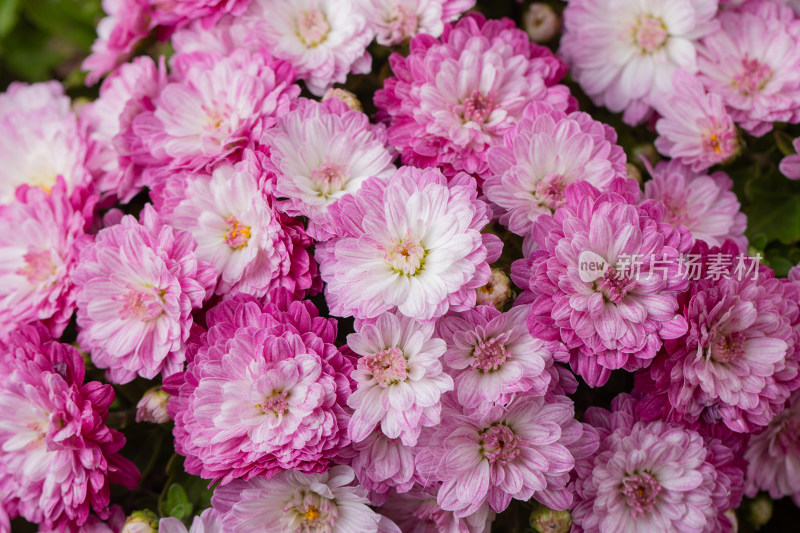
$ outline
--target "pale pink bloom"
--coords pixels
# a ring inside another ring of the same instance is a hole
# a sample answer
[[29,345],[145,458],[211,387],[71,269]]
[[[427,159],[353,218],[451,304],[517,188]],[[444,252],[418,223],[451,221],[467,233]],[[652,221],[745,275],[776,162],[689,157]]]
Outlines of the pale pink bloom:
[[562,111],[573,110],[575,104],[566,86],[558,84],[566,72],[566,66],[547,49],[531,42],[525,32],[517,28],[510,19],[487,20],[481,15],[471,12],[457,23],[446,25],[440,41],[423,34],[412,39],[409,56],[392,55],[390,62],[394,74],[375,95],[375,102],[389,126],[389,140],[401,152],[403,164],[421,167],[440,167],[448,177],[461,170],[485,179],[488,169],[487,148],[502,144],[504,134],[521,119],[526,104],[536,101],[547,103]]
[[678,160],[691,167],[693,171],[699,172],[730,159],[739,151],[736,128],[731,117],[727,112],[722,97],[713,93],[707,93],[697,78],[679,70],[675,75],[673,81],[674,92],[654,105],[660,115],[655,127],[659,135],[655,142],[655,147],[664,155]]
[[492,204],[499,207],[500,222],[518,235],[527,237],[536,219],[541,214],[551,214],[565,202],[564,190],[569,184],[583,179],[603,191],[615,177],[625,177],[625,153],[616,143],[616,132],[610,127],[594,120],[586,113],[576,112],[568,114],[540,103],[534,103],[525,109],[523,120],[506,133],[503,145],[490,148],[488,152],[490,176],[483,185],[484,194]]
[[702,240],[710,246],[719,246],[727,239],[733,240],[740,248],[745,249],[747,245],[747,239],[744,235],[747,219],[741,211],[741,207],[736,196],[732,191],[733,181],[723,172],[716,172],[710,175],[698,174],[679,162],[673,161],[661,162],[651,171],[653,179],[645,182],[645,198],[663,203],[667,209],[663,220],[676,228],[683,226],[688,228],[695,240]]
[[169,395],[158,386],[150,389],[145,393],[137,404],[136,417],[137,422],[145,421],[160,424],[164,424],[170,421],[167,411],[167,407]]
[[798,154],[788,156],[783,159],[780,164],[780,170],[787,178],[795,180],[800,179],[800,138],[798,138],[793,141],[793,147]]
[[[52,191],[48,193],[38,187],[31,188],[24,185],[17,190],[17,201],[7,206],[0,206],[0,339],[5,338],[9,332],[21,324],[39,322],[46,326],[52,336],[57,338],[62,334],[74,311],[77,290],[73,278],[80,251],[92,241],[85,233],[86,219],[78,201],[70,201],[66,194],[66,183],[59,177]],[[90,200],[86,207],[91,211],[94,201]]]
[[259,44],[251,28],[252,24],[244,16],[235,17],[226,14],[210,26],[204,20],[197,20],[175,31],[172,35],[170,41],[177,55],[191,54],[196,52],[213,53],[225,56],[238,49],[245,49],[253,52],[259,50]]
[[541,2],[534,2],[528,8],[523,17],[523,27],[533,42],[544,43],[549,41],[555,37],[561,30],[561,20],[559,16],[549,4]]
[[495,405],[504,405],[517,393],[542,396],[547,393],[551,378],[549,371],[553,363],[553,355],[544,341],[532,338],[525,323],[531,310],[526,306],[515,307],[507,313],[502,313],[492,306],[480,306],[464,312],[443,317],[437,325],[437,336],[447,340],[447,350],[443,358],[455,380],[457,397],[460,404],[467,408],[483,411]]
[[82,349],[90,353],[95,366],[108,370],[109,379],[116,383],[127,383],[139,375],[151,379],[160,373],[167,376],[180,370],[184,362],[185,345],[193,322],[191,311],[200,307],[213,287],[215,271],[209,264],[196,260],[195,243],[189,233],[165,225],[148,203],[141,214],[141,222],[129,215],[123,217],[120,224],[100,230],[94,243],[83,251],[72,280],[80,288],[77,296],[79,335],[78,339]]
[[341,237],[317,246],[316,255],[323,279],[327,283],[326,294],[331,312],[338,316],[354,316],[358,318],[374,318],[385,312],[395,310],[408,317],[425,320],[444,315],[449,310],[461,311],[475,306],[475,289],[488,282],[491,272],[488,264],[499,257],[501,244],[496,236],[479,232],[490,220],[490,210],[478,199],[475,180],[461,173],[448,181],[439,170],[403,167],[388,181],[375,178],[366,181],[358,193],[344,197],[335,205],[340,226]]
[[307,87],[315,96],[320,96],[335,83],[345,83],[348,73],[363,74],[371,71],[371,57],[366,50],[374,35],[356,1],[342,2],[338,0],[253,0],[246,16],[253,21],[253,30],[259,42],[266,44],[272,54],[293,64],[299,78],[304,80]]
[[72,113],[69,100],[60,84],[55,81],[30,85],[16,82],[11,84],[6,93],[0,94],[0,205],[12,202],[17,187],[23,184],[41,187],[48,191],[55,186],[58,175],[64,177],[68,194],[79,187],[88,186],[91,178],[85,167],[87,146],[85,139],[80,133],[76,116]]
[[434,325],[386,312],[379,316],[374,324],[364,324],[347,337],[348,346],[360,357],[351,378],[359,384],[348,400],[348,405],[355,410],[350,420],[349,435],[354,442],[364,440],[380,423],[380,430],[391,439],[401,439],[406,446],[415,446],[422,426],[434,426],[440,423],[440,398],[443,393],[453,389],[453,379],[443,371],[440,359],[446,348],[445,340],[433,337]]
[[697,40],[716,29],[717,0],[617,0],[611,5],[605,0],[571,0],[564,11],[564,32],[560,50],[570,65],[572,76],[597,105],[602,105],[614,112],[624,112],[623,119],[627,124],[637,124],[645,120],[652,112],[652,106],[665,96],[672,93],[671,81],[674,72],[679,68],[693,74],[698,70],[696,51]]
[[698,50],[699,78],[708,90],[721,96],[733,119],[750,134],[760,136],[770,130],[773,122],[800,122],[800,103],[795,96],[800,89],[800,22],[789,7],[766,1],[746,2],[740,9],[723,11],[718,16],[722,27],[704,38]]
[[289,200],[281,203],[281,209],[292,216],[306,216],[309,220],[308,231],[316,240],[327,240],[336,235],[337,229],[329,214],[329,208],[343,196],[357,192],[366,179],[374,176],[388,178],[396,171],[393,163],[394,155],[387,149],[385,127],[370,125],[368,117],[362,112],[352,110],[339,98],[331,98],[321,103],[305,99],[299,100],[298,107],[281,119],[275,127],[267,130],[260,143],[270,147],[267,169],[276,175],[275,196]]
[[151,0],[103,0],[102,7],[107,16],[100,21],[97,28],[98,37],[92,46],[92,54],[82,63],[82,69],[89,73],[86,79],[86,85],[94,85],[105,74],[111,71],[120,63],[126,60],[133,52],[136,45],[149,34],[154,25],[151,20],[149,13]]
[[217,488],[212,499],[213,508],[221,515],[224,531],[231,533],[276,533],[290,531],[300,531],[310,533],[378,533],[381,516],[369,508],[365,489],[352,485],[355,477],[353,470],[349,466],[337,465],[324,473],[310,474],[294,471],[287,471],[269,479],[260,477],[245,481],[239,481]]
[[139,481],[139,473],[133,464],[118,453],[125,443],[124,435],[105,426],[109,407],[114,399],[114,388],[96,381],[84,383],[85,366],[80,353],[72,346],[51,341],[38,328],[23,326],[0,345],[0,441],[0,505],[13,517],[20,516],[31,522],[38,523],[44,531],[55,530],[64,533],[82,533],[90,530],[87,526],[95,520],[91,513],[102,519],[110,518],[109,483],[119,483],[133,490]]
[[373,431],[364,439],[353,444],[354,455],[351,465],[362,487],[369,491],[370,502],[374,505],[383,504],[391,495],[390,489],[394,489],[398,493],[409,492],[419,479],[416,475],[415,462],[416,449],[405,445],[398,439],[390,439],[379,431]]
[[437,495],[438,485],[428,489],[419,489],[406,493],[392,493],[385,503],[378,509],[381,513],[395,521],[404,533],[489,533],[496,514],[489,508],[488,504],[483,505],[479,511],[462,518],[456,517],[453,512],[442,509],[437,501]]
[[800,506],[800,393],[795,392],[787,403],[786,408],[776,416],[763,432],[752,436],[744,458],[749,462],[746,481],[746,489],[748,497],[754,497],[759,490],[767,491],[772,499],[777,500],[785,496],[791,496],[796,504]]
[[183,168],[194,170],[234,156],[250,143],[258,139],[263,129],[273,125],[277,117],[282,116],[292,108],[300,89],[294,83],[294,71],[288,63],[274,59],[264,53],[238,50],[225,57],[212,53],[199,53],[176,56],[175,62],[179,73],[179,79],[165,86],[155,102],[155,109],[141,114],[134,119],[133,132],[139,137],[150,153],[160,164],[170,169]]
[[161,518],[158,525],[158,533],[224,533],[222,527],[220,515],[214,509],[210,508],[204,511],[200,516],[195,516],[189,529],[179,520],[175,518]]
[[444,28],[444,23],[454,21],[464,12],[472,8],[475,4],[475,0],[360,0],[361,5],[368,22],[375,32],[378,44],[389,46],[401,45],[418,34],[426,34],[436,37],[440,36]]
[[311,239],[306,236],[301,223],[277,212],[270,199],[261,186],[262,171],[257,161],[245,154],[245,160],[234,165],[226,161],[219,164],[211,175],[197,174],[187,177],[179,202],[170,213],[165,213],[165,220],[175,228],[189,232],[197,243],[196,254],[199,260],[210,263],[218,273],[216,293],[227,296],[244,293],[262,297],[278,286],[284,286],[294,293],[300,294],[313,286],[316,276],[316,265],[306,248],[311,245]]

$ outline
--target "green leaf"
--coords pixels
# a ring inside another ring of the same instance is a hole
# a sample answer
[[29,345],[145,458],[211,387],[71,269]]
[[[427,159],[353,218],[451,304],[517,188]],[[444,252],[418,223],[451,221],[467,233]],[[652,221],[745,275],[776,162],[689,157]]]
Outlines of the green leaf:
[[193,506],[190,502],[184,489],[181,485],[176,483],[171,485],[168,489],[164,508],[167,515],[182,520],[192,515]]
[[794,149],[793,144],[794,138],[786,132],[776,129],[775,128],[774,133],[775,142],[781,153],[785,156],[793,155],[796,153]]
[[748,227],[747,236],[752,239],[762,233],[768,241],[777,240],[785,244],[790,244],[800,241],[800,183],[787,179],[775,171],[763,176],[756,174],[752,175],[745,185],[745,195],[750,202],[744,210],[748,217]]
[[19,6],[20,0],[0,0],[0,39],[5,38],[14,27],[19,17]]

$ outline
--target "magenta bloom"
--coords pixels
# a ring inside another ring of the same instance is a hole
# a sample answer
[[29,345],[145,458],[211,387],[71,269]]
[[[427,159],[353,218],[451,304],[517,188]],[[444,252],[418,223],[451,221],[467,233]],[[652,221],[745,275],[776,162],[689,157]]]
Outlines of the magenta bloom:
[[724,172],[716,172],[710,175],[701,175],[692,171],[688,167],[675,160],[667,162],[660,162],[651,173],[654,178],[644,183],[646,199],[663,202],[667,210],[663,219],[677,229],[681,226],[688,228],[695,240],[705,241],[709,246],[720,246],[725,240],[731,239],[743,250],[747,245],[747,239],[744,235],[747,219],[743,213],[736,195],[732,192],[733,182]]
[[[21,186],[17,191],[17,201],[5,206],[0,206],[0,339],[5,338],[11,330],[24,323],[39,322],[46,326],[52,336],[59,337],[69,321],[75,308],[76,292],[73,276],[79,251],[92,241],[84,232],[86,220],[78,199],[67,199],[65,180],[59,178],[49,194],[39,187]],[[90,211],[95,201],[91,198],[84,206]]]
[[354,316],[358,318],[374,318],[385,312],[395,310],[408,317],[425,320],[444,315],[449,310],[459,311],[474,307],[476,299],[475,289],[489,282],[491,271],[488,264],[499,257],[501,245],[497,236],[479,233],[490,220],[490,210],[478,199],[475,181],[462,173],[448,181],[440,171],[403,167],[388,181],[376,178],[366,181],[356,195],[342,197],[331,212],[339,225],[340,238],[318,245],[316,252],[323,280],[327,282],[326,294],[331,312],[338,316]]
[[249,481],[238,480],[228,485],[217,488],[212,499],[213,508],[221,515],[224,531],[232,533],[268,533],[280,531],[299,531],[311,533],[400,533],[395,526],[369,508],[365,490],[358,486],[353,486],[354,472],[349,466],[337,465],[327,472],[310,474],[296,471],[283,472],[271,479],[255,478]]
[[800,101],[795,97],[800,88],[800,23],[791,9],[776,2],[755,1],[746,3],[740,8],[721,12],[718,17],[722,28],[704,38],[698,50],[699,78],[710,92],[720,95],[734,120],[752,135],[760,136],[770,130],[773,122],[800,122]]
[[273,125],[276,119],[290,110],[301,89],[294,84],[294,70],[288,63],[274,59],[265,53],[239,50],[224,57],[214,53],[199,53],[176,56],[176,62],[179,72],[178,80],[166,85],[155,102],[155,109],[141,114],[134,119],[133,131],[149,151],[151,157],[170,169],[184,168],[194,170],[225,159],[238,153],[252,141],[257,140],[264,129]]
[[80,287],[77,298],[79,334],[78,340],[83,350],[91,353],[93,363],[98,367],[107,369],[110,381],[126,384],[138,375],[151,379],[160,373],[167,376],[181,370],[184,360],[185,344],[192,325],[192,310],[200,307],[213,287],[215,272],[211,266],[196,259],[195,251],[196,245],[190,234],[162,224],[151,205],[146,205],[141,215],[141,223],[128,214],[119,224],[100,230],[94,243],[82,252],[73,280]]
[[796,504],[800,506],[800,393],[794,393],[787,403],[786,408],[775,417],[765,431],[751,437],[749,445],[744,457],[749,463],[746,482],[747,495],[752,498],[761,490],[768,492],[770,497],[776,500],[790,495]]
[[434,426],[440,423],[440,399],[442,394],[453,389],[453,379],[443,371],[440,359],[446,348],[445,340],[433,337],[435,325],[384,312],[373,324],[364,324],[347,338],[348,345],[357,354],[361,356],[351,377],[357,382],[357,388],[348,400],[348,405],[355,410],[350,421],[349,434],[352,440],[356,442],[363,440],[380,424],[381,433],[392,439],[400,438],[406,446],[415,446],[422,426]]
[[660,422],[642,422],[635,415],[635,401],[624,393],[613,400],[611,412],[591,406],[584,416],[600,435],[600,447],[597,454],[576,461],[575,472],[578,476],[573,485],[576,503],[571,515],[579,532],[618,533],[648,533],[656,531],[680,531],[700,533],[731,531],[731,525],[724,512],[738,506],[742,496],[743,464],[730,449],[717,440],[705,440],[696,432],[677,425]]
[[[197,243],[196,254],[199,260],[210,263],[219,273],[215,293],[227,296],[243,293],[261,297],[280,286],[285,287],[295,294],[302,295],[307,290],[318,285],[317,266],[307,249],[313,243],[305,233],[302,223],[277,211],[272,197],[263,190],[264,172],[254,154],[245,151],[244,160],[234,165],[226,161],[216,166],[211,175],[198,173],[186,177],[178,195],[164,203],[171,204],[178,202],[174,209],[164,208],[164,219],[176,229],[189,232]],[[165,181],[177,181],[176,176],[168,176]]]
[[681,274],[681,254],[689,251],[692,237],[684,227],[676,229],[663,221],[664,207],[656,204],[637,206],[638,186],[633,180],[617,179],[611,186],[611,192],[601,193],[588,183],[578,182],[568,187],[565,194],[566,203],[551,216],[542,214],[534,223],[532,236],[538,247],[528,259],[519,260],[512,265],[512,277],[517,285],[528,289],[517,302],[533,304],[528,326],[533,336],[550,341],[562,341],[570,351],[570,363],[574,371],[583,377],[591,387],[607,382],[611,370],[622,368],[633,370],[647,366],[661,346],[662,340],[678,337],[686,332],[686,321],[678,313],[677,294],[686,288],[687,282]]
[[487,148],[502,144],[503,135],[522,118],[523,110],[529,102],[538,101],[546,103],[561,111],[568,111],[575,107],[566,87],[558,84],[566,72],[566,66],[547,49],[531,42],[525,32],[518,29],[510,19],[486,21],[481,14],[466,15],[459,23],[446,25],[441,41],[426,35],[420,35],[412,39],[408,58],[395,53],[390,59],[395,77],[387,79],[383,89],[376,92],[375,102],[389,124],[389,142],[400,150],[404,164],[425,167],[439,166],[449,177],[461,170],[485,179],[488,171]]
[[574,407],[571,400],[564,396],[535,397],[519,395],[504,408],[497,408],[486,411],[463,410],[452,401],[443,411],[442,422],[418,457],[417,466],[424,479],[443,482],[438,494],[438,502],[442,509],[453,511],[456,517],[464,518],[480,510],[487,502],[493,511],[500,512],[507,508],[512,498],[525,501],[534,498],[554,509],[566,509],[572,503],[572,496],[566,487],[575,461],[573,451],[580,456],[592,453],[597,444],[584,430],[582,424],[574,419]]
[[251,0],[178,0],[160,1],[154,2],[157,7],[152,13],[153,20],[160,25],[181,27],[194,20],[200,20],[203,26],[208,27],[225,15],[241,16],[246,10]]
[[79,352],[71,346],[47,340],[37,328],[24,326],[10,335],[7,343],[0,345],[0,431],[0,504],[13,517],[20,516],[41,526],[43,530],[56,530],[74,533],[82,532],[92,512],[104,520],[109,517],[109,483],[121,483],[132,490],[138,484],[139,474],[135,466],[118,453],[125,443],[124,435],[105,426],[109,406],[114,398],[113,387],[96,382],[84,383],[84,364]]
[[655,106],[661,116],[655,125],[659,135],[655,142],[655,146],[663,155],[676,159],[691,167],[697,173],[731,158],[739,151],[736,128],[731,117],[726,110],[722,97],[713,93],[707,93],[697,78],[682,71],[677,71],[673,79],[673,93]]
[[188,472],[224,484],[238,478],[271,477],[283,470],[292,469],[308,472],[321,472],[349,441],[346,432],[349,415],[344,408],[351,391],[352,364],[333,343],[336,337],[336,320],[321,317],[311,301],[296,301],[286,289],[279,289],[270,294],[270,303],[262,306],[252,297],[241,295],[221,303],[206,314],[209,331],[199,337],[186,371],[166,380],[163,388],[173,396],[168,405],[168,411],[175,421],[176,450],[186,457],[185,467]]
[[577,112],[567,114],[539,103],[535,103],[525,108],[523,120],[506,133],[503,145],[490,148],[488,154],[490,176],[483,185],[484,193],[493,206],[499,206],[500,222],[518,235],[528,236],[537,217],[542,214],[551,214],[565,202],[564,191],[569,184],[583,179],[603,191],[615,177],[626,177],[625,152],[616,143],[616,133],[611,127],[593,120],[588,114]]
[[[646,393],[667,392],[653,398],[652,408],[661,412],[668,420],[712,424],[720,422],[735,432],[746,433],[757,431],[768,424],[782,409],[791,392],[800,388],[800,359],[796,350],[798,333],[800,285],[793,281],[774,278],[774,273],[766,267],[756,265],[752,258],[739,264],[740,251],[732,242],[726,242],[722,247],[710,249],[701,243],[693,251],[704,265],[700,280],[692,283],[690,290],[680,297],[681,310],[689,326],[687,334],[666,343],[663,351],[636,387]],[[716,257],[732,257],[732,263],[724,276],[714,276]]]
[[437,336],[448,340],[444,360],[454,376],[458,401],[466,408],[484,411],[495,405],[504,405],[517,393],[542,396],[547,393],[552,379],[558,380],[552,367],[554,356],[547,342],[531,337],[525,322],[531,310],[526,306],[516,307],[507,313],[502,313],[492,306],[482,305],[458,314],[447,315],[440,320],[437,326]]
[[783,159],[780,164],[780,170],[787,178],[795,180],[800,179],[800,138],[798,138],[793,141],[793,147],[798,154],[788,156]]

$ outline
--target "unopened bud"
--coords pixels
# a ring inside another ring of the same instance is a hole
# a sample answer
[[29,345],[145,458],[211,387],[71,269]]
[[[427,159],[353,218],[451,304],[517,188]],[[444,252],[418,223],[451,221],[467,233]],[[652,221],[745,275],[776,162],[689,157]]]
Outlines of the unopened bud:
[[337,98],[341,100],[353,110],[358,111],[363,111],[363,106],[354,93],[340,88],[330,88],[324,95],[322,99],[324,101],[333,98]]
[[167,423],[170,419],[167,413],[167,406],[169,395],[159,387],[154,387],[146,392],[137,404],[136,421],[139,422],[145,421],[160,424]]
[[530,5],[523,17],[523,25],[531,40],[538,43],[543,43],[549,41],[555,37],[560,30],[561,22],[559,17],[552,7],[545,3],[536,2]]
[[731,528],[729,533],[738,533],[738,520],[734,510],[730,509],[723,514],[728,519],[731,524]]
[[532,512],[530,516],[530,524],[533,529],[539,533],[568,533],[572,525],[572,519],[569,511],[559,511],[551,509],[543,505],[539,504]]
[[486,304],[493,305],[500,311],[504,306],[514,295],[511,289],[511,283],[510,279],[502,269],[492,269],[491,277],[489,281],[486,285],[479,287],[476,291],[478,305],[482,305]]
[[757,530],[759,529],[769,522],[772,517],[773,511],[773,505],[771,499],[764,495],[759,495],[754,499],[747,503],[745,516],[747,521]]
[[634,165],[630,163],[626,163],[626,169],[628,178],[636,180],[640,185],[642,182],[642,175],[639,169]]
[[134,511],[127,519],[124,524],[120,533],[156,533],[158,530],[158,518],[151,510],[142,510],[140,511]]

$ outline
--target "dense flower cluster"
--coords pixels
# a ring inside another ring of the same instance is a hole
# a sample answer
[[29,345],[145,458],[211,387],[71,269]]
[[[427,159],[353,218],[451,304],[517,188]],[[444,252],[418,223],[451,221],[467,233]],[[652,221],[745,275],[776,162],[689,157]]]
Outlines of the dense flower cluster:
[[800,506],[800,265],[800,210],[800,88],[800,2],[787,0],[577,0],[506,5],[517,18],[487,19],[503,3],[468,0],[105,0],[97,39],[82,66],[97,98],[57,82],[9,84],[0,102],[0,533],[29,520],[43,532],[83,533],[483,533],[529,526],[556,533],[732,532],[734,509],[757,530],[753,508],[758,499],[790,497]]

